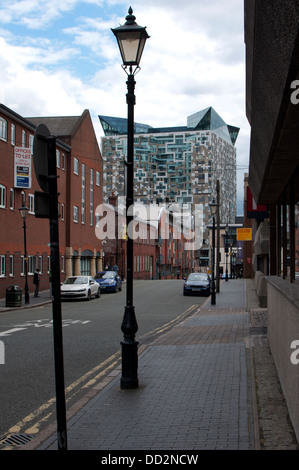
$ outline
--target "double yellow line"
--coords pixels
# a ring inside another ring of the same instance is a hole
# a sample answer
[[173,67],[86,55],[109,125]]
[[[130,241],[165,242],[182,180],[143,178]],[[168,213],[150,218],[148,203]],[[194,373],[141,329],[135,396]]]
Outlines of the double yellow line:
[[[79,386],[87,392],[90,388],[97,388],[96,385],[101,380],[109,375],[113,371],[120,367],[121,357],[121,352],[118,351],[103,362],[92,369],[65,388],[66,403],[70,402],[77,394],[76,390]],[[31,435],[37,435],[40,431],[43,424],[51,419],[56,411],[50,408],[54,407],[56,402],[56,397],[52,397],[52,398],[10,428],[4,436],[7,436],[21,433]],[[193,305],[174,319],[160,327],[154,329],[140,337],[140,339],[148,337],[150,343],[158,336],[167,331],[182,321],[193,313],[198,309],[198,305]],[[15,448],[11,445],[8,446],[1,449],[3,450],[9,450]],[[56,420],[54,417],[52,421]]]

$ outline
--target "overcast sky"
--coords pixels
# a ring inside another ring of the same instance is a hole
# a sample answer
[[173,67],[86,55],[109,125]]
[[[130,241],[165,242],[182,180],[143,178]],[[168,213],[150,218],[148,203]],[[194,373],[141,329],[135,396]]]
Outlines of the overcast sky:
[[[126,75],[122,69],[119,51],[111,28],[124,24],[130,3],[117,0],[0,0],[0,102],[24,116],[38,116],[81,115],[84,110],[89,108],[99,142],[103,134],[98,118],[98,114],[127,117],[126,92]],[[146,43],[140,66],[141,70],[136,77],[136,93],[135,121],[155,126],[171,126],[186,125],[188,116],[209,106],[213,107],[227,123],[241,128],[237,142],[238,215],[243,212],[243,179],[248,166],[250,129],[245,113],[245,58],[243,0],[136,0],[131,5],[139,25],[146,26],[150,38]]]

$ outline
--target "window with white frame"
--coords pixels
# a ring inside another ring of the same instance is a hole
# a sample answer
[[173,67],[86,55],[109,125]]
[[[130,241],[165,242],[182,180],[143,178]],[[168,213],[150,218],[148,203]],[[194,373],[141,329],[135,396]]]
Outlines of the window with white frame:
[[65,155],[66,154],[62,153],[61,158],[61,166],[62,170],[65,170]]
[[58,150],[56,150],[56,164],[57,168],[60,168],[61,163],[60,156],[60,151]]
[[22,147],[25,147],[26,149],[26,131],[24,130],[22,130]]
[[79,175],[79,161],[78,159],[74,157],[74,174]]
[[14,255],[10,255],[9,258],[9,274],[12,278],[14,275]]
[[0,184],[0,208],[6,208],[6,188],[5,186]]
[[34,214],[35,212],[35,205],[34,194],[29,194],[29,213]]
[[36,263],[36,256],[32,255],[31,255],[29,256],[28,257],[28,274],[34,274],[35,271],[37,266]]
[[14,146],[15,146],[15,129],[16,129],[14,124],[11,124],[11,145]]
[[13,210],[14,210],[14,188],[10,188],[10,209]]
[[33,134],[29,134],[29,147],[32,153],[33,153],[33,146],[34,136]]
[[96,171],[96,185],[99,186],[100,186],[100,172]]
[[90,224],[92,227],[93,223],[93,214],[94,206],[93,208],[94,198],[93,190],[94,186],[94,170],[92,169],[90,169]]
[[79,219],[79,207],[77,206],[73,206],[73,222],[78,223]]
[[7,141],[7,122],[4,118],[0,117],[0,139],[6,141]]
[[84,224],[85,224],[85,164],[82,164],[82,168],[81,187],[81,223]]
[[41,274],[43,271],[43,259],[42,255],[39,255],[38,258],[38,266],[37,266],[40,271]]
[[5,255],[0,255],[0,277],[4,277],[5,275]]
[[63,202],[61,205],[61,220],[64,221],[65,219],[65,205]]

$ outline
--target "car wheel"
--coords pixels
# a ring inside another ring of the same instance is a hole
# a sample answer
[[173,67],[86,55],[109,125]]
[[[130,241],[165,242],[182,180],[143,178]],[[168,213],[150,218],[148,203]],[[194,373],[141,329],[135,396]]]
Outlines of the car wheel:
[[100,298],[101,294],[101,290],[99,287],[96,295],[96,298]]
[[88,302],[91,298],[91,292],[92,291],[88,290],[87,296],[87,300]]

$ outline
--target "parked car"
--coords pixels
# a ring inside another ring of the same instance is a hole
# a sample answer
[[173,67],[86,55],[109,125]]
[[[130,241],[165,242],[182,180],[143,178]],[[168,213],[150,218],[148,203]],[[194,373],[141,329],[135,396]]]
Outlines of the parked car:
[[99,298],[101,294],[101,289],[99,285],[93,277],[80,275],[81,276],[71,276],[67,278],[61,286],[61,299],[85,298],[88,300],[90,300],[92,296]]
[[211,286],[210,285],[211,283],[209,275],[206,273],[198,272],[196,273],[191,273],[185,281],[184,284],[183,293],[184,295],[195,294],[199,294],[210,295],[210,290]]
[[121,291],[122,287],[122,282],[120,277],[117,273],[116,271],[104,271],[96,274],[95,279],[96,281],[100,286],[102,292],[114,292]]

